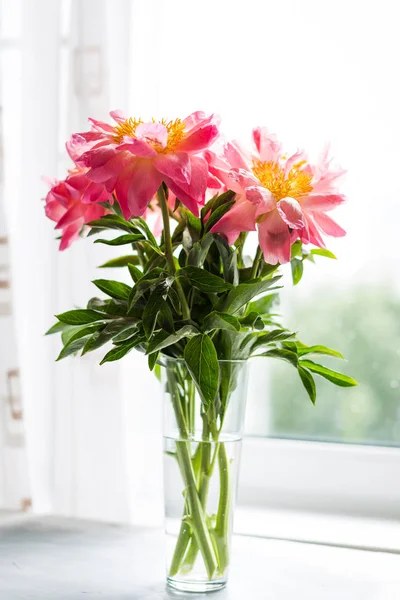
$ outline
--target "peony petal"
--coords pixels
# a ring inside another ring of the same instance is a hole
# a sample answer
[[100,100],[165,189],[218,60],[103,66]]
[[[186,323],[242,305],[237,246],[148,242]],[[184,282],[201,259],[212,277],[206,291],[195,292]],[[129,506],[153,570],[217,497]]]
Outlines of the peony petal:
[[218,127],[214,124],[199,128],[195,131],[182,139],[177,148],[179,151],[190,152],[197,152],[206,148],[210,146],[214,140],[218,137],[219,133]]
[[78,200],[68,209],[57,223],[56,229],[62,229],[69,225],[78,219],[83,218],[84,207]]
[[239,183],[243,190],[248,187],[254,186],[259,188],[260,183],[258,179],[249,171],[244,169],[238,168],[234,168],[229,171],[229,177],[230,179]]
[[316,195],[312,194],[299,200],[303,210],[309,210],[317,212],[323,212],[334,209],[337,206],[342,205],[346,200],[346,196],[338,194],[322,195]]
[[199,216],[199,206],[204,204],[206,188],[207,188],[208,170],[207,162],[203,158],[196,156],[190,157],[191,167],[191,177],[190,184],[177,184],[175,180],[173,180],[166,176],[162,178],[170,189],[176,196],[195,216]]
[[245,191],[238,181],[230,177],[230,171],[215,166],[209,165],[208,169],[211,174],[217,179],[221,182],[226,189],[230,189],[236,193],[243,195]]
[[306,226],[300,235],[301,238],[304,243],[311,243],[321,248],[326,248],[325,244],[322,238],[311,213],[303,213],[306,221]]
[[342,228],[330,217],[324,213],[320,212],[314,212],[313,215],[314,220],[319,228],[324,234],[335,237],[342,237],[346,235],[346,231]]
[[261,161],[266,162],[272,161],[275,162],[279,159],[282,153],[282,148],[275,134],[269,134],[267,128],[263,127],[258,127],[253,130],[253,140],[259,154]]
[[301,229],[305,226],[305,222],[300,204],[297,200],[290,197],[286,197],[281,199],[277,204],[277,209],[283,221],[293,229]]
[[124,136],[123,141],[118,147],[118,151],[126,150],[139,157],[146,158],[152,158],[157,156],[157,152],[148,142],[143,139],[138,140],[138,139],[127,136]]
[[110,116],[118,123],[122,123],[126,121],[127,120],[127,116],[120,110],[118,109],[116,110],[110,111]]
[[135,132],[135,136],[139,139],[147,141],[153,142],[163,148],[167,145],[168,137],[168,131],[165,125],[161,123],[149,122],[151,123],[142,123],[137,126]]
[[89,122],[91,123],[92,127],[95,131],[107,134],[114,134],[114,128],[109,124],[89,117]]
[[131,216],[137,217],[143,215],[148,205],[162,183],[162,178],[160,174],[154,167],[151,160],[139,158],[135,162],[134,167],[131,172],[128,193],[128,205]]
[[133,215],[129,209],[128,196],[130,184],[134,168],[134,162],[132,161],[119,175],[115,184],[115,193],[120,207],[124,216],[127,220]]
[[90,181],[85,190],[81,198],[81,203],[88,204],[96,202],[104,202],[108,200],[112,203],[113,199],[111,194],[105,189],[104,185],[100,184]]
[[300,150],[291,156],[286,160],[285,169],[284,173],[286,178],[294,165],[300,162],[305,161],[307,160],[307,156],[305,154],[303,150]]
[[191,134],[200,128],[207,126],[205,125],[213,124],[219,126],[221,120],[219,115],[212,114],[208,115],[201,111],[196,111],[184,119],[185,129],[187,133]]
[[62,217],[66,211],[64,207],[57,201],[52,199],[51,192],[46,196],[45,203],[45,213],[47,217],[53,221],[58,222]]
[[258,231],[259,243],[264,255],[264,259],[266,263],[274,265],[278,263],[283,264],[290,261],[290,235],[288,227],[282,220],[277,209],[266,214],[262,220],[258,225]]
[[101,206],[97,204],[93,203],[94,204],[87,205],[87,207],[84,214],[84,222],[87,223],[100,218],[106,213],[106,210]]
[[208,174],[207,187],[211,189],[220,189],[222,186],[221,181],[215,176],[210,172]]
[[253,203],[256,207],[256,216],[258,217],[276,208],[276,201],[272,193],[268,190],[260,186],[256,186],[252,185],[246,189],[246,199]]
[[[104,154],[104,162],[102,165],[100,157],[97,166],[93,166],[87,173],[88,178],[97,183],[104,183],[113,178],[118,177],[121,172],[127,167],[129,163],[130,163],[136,160],[129,152],[119,152],[112,149],[112,153],[109,153],[109,159],[107,160]],[[96,164],[97,160],[93,160],[94,164]]]
[[191,163],[188,154],[183,152],[175,152],[177,153],[165,154],[158,154],[154,160],[153,164],[159,172],[173,180],[179,185],[182,184],[189,184],[191,179]]
[[229,245],[232,245],[236,240],[241,232],[246,231],[256,231],[256,206],[250,201],[245,200],[243,201],[237,201],[227,213],[211,228],[211,232],[223,234],[227,237]]
[[97,144],[108,144],[110,140],[105,140],[103,135],[99,133],[95,132],[84,132],[86,133],[73,134],[70,139],[66,144],[66,148],[68,153],[71,158],[75,163],[80,164],[82,155],[83,155],[90,150]]
[[61,240],[59,250],[62,251],[66,249],[70,246],[73,241],[79,238],[79,234],[84,223],[82,219],[76,221],[70,225],[63,231]]
[[243,150],[238,142],[236,140],[227,143],[224,147],[224,156],[232,168],[238,168],[250,171],[251,160],[249,155]]

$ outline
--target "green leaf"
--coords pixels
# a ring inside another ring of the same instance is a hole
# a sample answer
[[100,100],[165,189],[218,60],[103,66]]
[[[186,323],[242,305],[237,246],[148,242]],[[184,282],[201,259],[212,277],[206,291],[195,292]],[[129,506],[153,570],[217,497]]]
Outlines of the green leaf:
[[218,391],[219,375],[219,367],[217,353],[211,338],[207,335],[200,335],[191,339],[186,346],[184,352],[184,358],[187,366],[201,397],[206,409],[214,403]]
[[229,210],[235,203],[235,201],[230,201],[220,206],[214,211],[212,213],[208,219],[205,225],[205,233],[211,230],[211,229]]
[[83,348],[82,355],[95,350],[99,348],[108,342],[121,332],[132,326],[131,321],[119,319],[110,323],[104,328],[100,331],[95,332],[88,340]]
[[82,337],[91,335],[101,327],[104,325],[101,323],[94,323],[89,325],[85,325],[81,327],[72,326],[68,326],[68,328],[62,332],[62,341],[64,346],[65,346],[74,341]]
[[132,288],[128,285],[124,283],[111,280],[99,279],[91,282],[103,292],[109,296],[113,298],[126,300],[129,298]]
[[314,362],[310,360],[301,360],[300,363],[302,367],[305,367],[309,370],[316,373],[321,376],[338,386],[343,387],[351,387],[359,384],[352,378],[348,376],[330,369]]
[[141,240],[146,239],[140,234],[127,234],[111,240],[105,239],[98,239],[93,243],[100,243],[112,246],[117,246],[134,243]]
[[302,242],[301,240],[297,240],[291,247],[291,259],[295,258],[295,257],[303,255],[302,254]]
[[68,325],[67,324],[60,321],[56,323],[44,334],[47,335],[52,335],[52,334],[61,332],[67,328],[68,328]]
[[296,285],[299,283],[303,275],[303,261],[300,259],[294,258],[291,262],[291,268],[292,274],[293,284]]
[[240,331],[240,325],[239,320],[235,317],[231,315],[223,313],[219,313],[214,311],[208,315],[204,320],[203,329],[206,333],[215,329],[227,329],[233,331]]
[[132,279],[135,284],[143,275],[142,271],[133,265],[132,264],[128,264],[128,268]]
[[90,309],[103,312],[107,314],[107,318],[120,316],[122,317],[126,316],[127,310],[127,303],[125,300],[111,299],[101,299],[96,297],[89,300],[87,308]]
[[158,245],[156,240],[153,234],[144,219],[140,217],[132,219],[132,221],[135,227],[141,231],[145,235],[152,246],[158,249]]
[[262,356],[284,360],[292,365],[297,368],[298,366],[298,358],[296,353],[286,349],[282,349],[276,348],[262,354],[259,356]]
[[[154,373],[157,379],[161,382],[161,365],[158,363],[156,363],[154,367]],[[150,361],[150,356],[149,359]],[[153,356],[152,354],[151,356]]]
[[93,235],[97,233],[101,230],[108,229],[114,229],[126,231],[130,233],[134,233],[138,231],[134,226],[123,218],[117,215],[105,215],[99,219],[89,222],[88,225],[91,229],[89,235]]
[[262,319],[256,311],[251,312],[245,316],[240,318],[239,320],[241,325],[250,327],[259,330],[263,330],[264,328],[264,323]]
[[86,341],[89,337],[87,336],[77,339],[72,342],[67,344],[61,351],[56,360],[57,361],[58,361],[71,355],[76,353],[85,345]]
[[298,372],[301,380],[313,404],[315,404],[316,400],[316,388],[315,383],[313,377],[310,372],[306,369],[299,365],[298,368]]
[[98,267],[101,268],[115,268],[128,266],[129,264],[138,265],[141,263],[137,255],[128,255],[112,259],[103,264]]
[[137,282],[131,290],[128,301],[130,312],[137,302],[147,291],[151,290],[162,283],[164,286],[164,290],[167,291],[173,282],[173,277],[166,277],[166,272],[159,268],[156,268],[144,274]]
[[171,333],[174,332],[174,320],[171,309],[169,305],[166,301],[162,301],[160,311],[158,317],[158,323],[161,327],[163,329]]
[[216,234],[215,236],[215,241],[222,261],[224,277],[225,281],[231,283],[235,286],[237,286],[239,282],[239,271],[237,267],[237,251],[231,249],[227,243],[220,235]]
[[60,321],[69,325],[82,325],[98,321],[102,321],[108,318],[104,313],[98,312],[93,310],[85,309],[76,309],[78,310],[72,310],[55,316]]
[[276,292],[276,294],[270,294],[250,303],[248,306],[248,311],[252,312],[253,311],[262,315],[262,316],[269,315],[274,307],[275,306],[279,305],[279,296]]
[[153,291],[150,296],[143,313],[143,327],[147,338],[151,337],[154,331],[157,321],[158,316],[163,307],[163,304],[166,304],[162,296],[164,291],[161,286],[157,286]]
[[194,326],[190,325],[186,325],[180,329],[175,333],[171,334],[167,332],[163,331],[158,332],[153,336],[148,345],[147,354],[151,354],[176,343],[182,339],[195,335],[197,335],[200,333]]
[[192,286],[201,291],[207,293],[215,293],[225,291],[233,288],[232,284],[227,283],[220,277],[200,268],[192,266],[187,266],[180,270],[177,274],[186,278]]
[[337,358],[344,359],[343,355],[339,352],[322,345],[307,346],[303,346],[302,344],[297,343],[297,350],[299,357],[308,354],[316,354],[332,356]]
[[138,328],[136,324],[132,325],[131,325],[113,337],[113,343],[117,343],[122,342],[127,340],[137,333],[138,333]]
[[125,343],[114,348],[107,353],[104,357],[100,363],[100,365],[104,364],[105,362],[109,362],[118,360],[122,358],[134,348],[142,342],[143,342],[144,338],[138,334],[134,339],[129,340]]
[[200,241],[194,243],[192,248],[189,253],[187,263],[188,261],[188,265],[198,267],[202,266],[206,258],[211,245],[214,241],[214,237],[211,233],[207,233]]
[[335,259],[336,261],[337,258],[332,252],[326,249],[321,248],[318,248],[310,250],[310,254],[314,255],[318,255],[333,259]]
[[221,206],[233,200],[234,200],[236,194],[232,190],[228,190],[220,195],[216,195],[209,201],[201,212],[203,220],[208,212],[213,212],[217,210]]
[[276,329],[266,333],[258,334],[251,346],[251,350],[252,352],[260,347],[281,341],[284,341],[294,336],[292,332],[282,329]]
[[246,283],[240,284],[229,292],[227,297],[220,308],[224,312],[229,312],[232,314],[236,312],[254,298],[260,294],[272,289],[277,289],[272,287],[282,276],[277,276],[268,280],[250,283]]
[[153,371],[154,368],[158,359],[159,353],[157,352],[158,353],[154,353],[148,356],[148,362],[149,370],[152,371]]

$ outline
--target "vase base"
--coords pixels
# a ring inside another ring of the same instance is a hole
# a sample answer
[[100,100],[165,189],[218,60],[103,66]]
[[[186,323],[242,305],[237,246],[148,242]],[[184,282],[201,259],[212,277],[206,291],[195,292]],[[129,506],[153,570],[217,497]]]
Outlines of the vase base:
[[169,587],[177,591],[183,592],[194,593],[207,593],[216,591],[220,590],[226,586],[226,581],[193,581],[174,579],[176,578],[167,577],[167,583]]

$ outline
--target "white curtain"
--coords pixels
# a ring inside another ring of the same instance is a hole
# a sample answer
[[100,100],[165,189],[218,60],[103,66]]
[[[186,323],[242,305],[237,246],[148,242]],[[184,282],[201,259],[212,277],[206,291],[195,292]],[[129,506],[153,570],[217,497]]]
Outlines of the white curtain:
[[[50,0],[22,0],[20,6],[3,4],[2,52],[4,153],[4,194],[7,219],[0,213],[2,229],[8,222],[10,233],[13,304],[26,432],[26,463],[12,459],[13,477],[0,479],[1,507],[14,508],[20,505],[9,499],[18,480],[22,487],[29,474],[33,510],[115,521],[145,521],[155,522],[161,518],[160,409],[157,384],[147,370],[146,361],[136,355],[122,365],[98,366],[101,354],[89,355],[81,361],[69,360],[55,363],[60,341],[42,336],[54,319],[53,315],[85,302],[96,291],[89,282],[96,277],[96,266],[105,261],[107,255],[88,243],[80,243],[63,254],[58,253],[51,224],[45,219],[41,200],[47,191],[40,175],[64,177],[68,166],[64,143],[72,132],[86,129],[89,114],[105,119],[111,107],[128,109],[131,64],[130,39],[132,2],[128,0],[73,0],[69,2]],[[10,334],[6,331],[0,341],[0,358],[9,356]],[[3,461],[10,462],[4,440],[0,440]],[[7,400],[5,392],[1,390],[2,411]],[[19,502],[29,493],[21,488]],[[10,21],[15,27],[10,37]]]

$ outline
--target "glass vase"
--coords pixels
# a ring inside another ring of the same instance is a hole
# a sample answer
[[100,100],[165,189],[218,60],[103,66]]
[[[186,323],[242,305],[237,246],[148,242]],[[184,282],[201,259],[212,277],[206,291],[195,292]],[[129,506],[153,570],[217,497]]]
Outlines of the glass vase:
[[219,361],[219,388],[214,402],[207,406],[202,402],[190,373],[182,359],[162,358],[162,380],[164,396],[164,483],[167,581],[169,586],[180,591],[201,592],[213,591],[224,587],[227,582],[230,559],[232,529],[239,469],[247,387],[247,361]]

